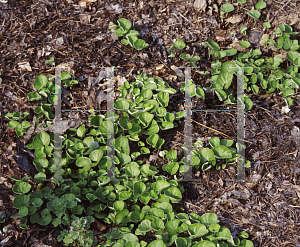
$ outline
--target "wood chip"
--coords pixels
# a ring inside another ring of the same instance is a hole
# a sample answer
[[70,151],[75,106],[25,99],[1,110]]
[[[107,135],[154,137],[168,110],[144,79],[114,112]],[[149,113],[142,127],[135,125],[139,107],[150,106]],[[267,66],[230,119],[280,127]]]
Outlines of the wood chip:
[[31,72],[32,72],[31,66],[30,66],[29,62],[20,62],[22,63],[18,63],[18,67],[19,66],[21,70],[25,70]]

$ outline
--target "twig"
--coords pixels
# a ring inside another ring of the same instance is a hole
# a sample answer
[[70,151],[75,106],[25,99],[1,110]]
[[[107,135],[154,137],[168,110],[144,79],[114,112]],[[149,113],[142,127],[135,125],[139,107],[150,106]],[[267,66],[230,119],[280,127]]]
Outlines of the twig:
[[214,131],[223,135],[228,138],[233,139],[231,140],[235,140],[236,139],[232,138],[229,136],[219,131],[207,126],[197,122],[198,121],[196,121],[192,119],[190,120],[198,124],[199,125]]
[[291,1],[292,0],[290,0],[282,6],[273,16],[269,22],[270,23],[271,23],[279,12],[280,11],[288,5]]
[[185,202],[185,203],[193,206],[201,210],[202,211],[203,211],[205,210],[200,207],[194,204],[187,202]]

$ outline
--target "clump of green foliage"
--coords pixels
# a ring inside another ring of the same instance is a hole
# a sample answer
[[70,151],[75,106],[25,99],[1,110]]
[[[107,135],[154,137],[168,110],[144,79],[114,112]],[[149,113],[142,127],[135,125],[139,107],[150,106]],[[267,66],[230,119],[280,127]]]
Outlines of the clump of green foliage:
[[26,118],[29,114],[28,112],[24,112],[21,114],[20,112],[16,112],[14,113],[8,113],[4,116],[10,120],[9,124],[8,122],[8,127],[11,128],[15,129],[17,136],[23,136],[25,132],[26,133],[28,128],[30,127],[30,123],[27,121],[22,121],[21,123],[15,120],[22,120]]
[[[34,151],[36,158],[33,162],[39,174],[35,175],[34,180],[42,190],[32,192],[32,186],[27,182],[30,177],[21,179],[14,178],[16,182],[12,191],[17,194],[12,205],[19,211],[13,218],[20,218],[21,223],[20,227],[26,230],[28,219],[31,224],[36,223],[45,226],[51,224],[55,227],[60,226],[63,230],[58,238],[66,244],[76,244],[82,246],[91,246],[94,242],[93,236],[87,225],[81,224],[87,220],[91,223],[95,218],[115,227],[104,237],[106,241],[103,246],[170,246],[174,244],[178,246],[214,246],[218,244],[224,246],[253,246],[252,242],[243,238],[244,234],[234,239],[228,229],[220,226],[217,215],[210,213],[201,216],[194,214],[177,213],[174,209],[174,205],[181,202],[184,189],[179,183],[180,179],[168,179],[161,176],[155,166],[144,164],[138,157],[142,154],[146,155],[150,153],[150,148],[161,149],[165,139],[160,137],[162,132],[178,126],[177,121],[184,117],[184,111],[174,114],[167,111],[170,95],[177,93],[168,83],[159,78],[148,77],[143,73],[136,76],[136,80],[130,83],[125,81],[123,87],[119,87],[120,94],[115,103],[115,109],[117,113],[114,118],[114,123],[111,127],[115,135],[114,149],[116,153],[115,160],[116,167],[114,172],[116,181],[108,177],[107,164],[109,159],[106,154],[110,152],[111,147],[107,146],[108,133],[107,129],[111,123],[107,115],[94,115],[89,118],[89,125],[82,125],[76,129],[68,129],[62,137],[62,160],[54,148],[55,141],[53,133],[41,132],[29,140],[26,147]],[[216,165],[218,161],[226,161],[216,169],[224,168],[228,162],[232,161],[235,153],[232,147],[233,141],[224,139],[212,138],[210,142],[211,148],[203,148],[201,143],[195,143],[193,153],[192,168],[206,170]],[[184,159],[177,161],[177,152],[163,150],[159,153],[168,159],[169,163],[162,168],[175,178],[176,173],[179,177],[190,168],[184,164]],[[55,172],[61,167],[63,181],[51,181],[56,185],[53,191],[46,185],[46,178],[55,177]],[[140,152],[131,152],[131,142],[137,142],[140,148]],[[147,235],[153,239],[148,243],[142,240]],[[42,85],[47,85],[48,80]]]
[[117,36],[118,37],[123,37],[123,39],[121,41],[122,44],[126,45],[130,44],[129,45],[137,50],[140,50],[149,46],[144,40],[138,38],[139,34],[140,35],[138,31],[132,30],[130,30],[131,26],[131,22],[124,18],[121,18],[117,20],[118,25],[114,24],[110,25],[109,28],[110,29],[116,29],[115,33]]
[[[294,97],[296,97],[300,84],[300,76],[298,72],[300,64],[299,46],[297,40],[291,40],[289,36],[298,34],[298,32],[293,32],[291,27],[286,24],[282,24],[274,33],[279,37],[276,46],[274,40],[270,39],[263,40],[279,49],[283,48],[287,50],[292,50],[287,53],[287,58],[291,65],[284,69],[280,66],[283,62],[282,58],[278,57],[268,58],[260,58],[262,52],[257,49],[251,49],[250,52],[244,53],[242,52],[237,54],[237,50],[235,49],[221,50],[218,44],[214,41],[210,40],[202,44],[210,49],[209,54],[214,55],[216,58],[221,59],[227,56],[234,56],[233,61],[222,62],[222,60],[218,60],[211,63],[212,70],[210,80],[212,83],[210,87],[203,88],[204,91],[212,89],[216,94],[219,100],[224,102],[226,104],[236,104],[236,100],[233,94],[233,90],[229,89],[233,81],[234,75],[237,75],[237,67],[245,67],[244,70],[245,92],[250,93],[257,94],[261,91],[268,93],[277,92],[282,95],[288,105],[291,105]],[[250,98],[246,96],[245,99],[245,109],[248,110],[252,109],[253,104]],[[245,49],[250,47],[250,43],[246,41],[240,41],[240,45]],[[206,75],[209,73],[205,72],[198,72],[201,74]]]
[[[195,67],[195,62],[199,61],[201,57],[197,56],[192,57],[190,54],[182,53],[181,53],[179,57],[185,61],[188,62],[191,67]],[[186,46],[186,44],[181,40],[177,39],[174,43],[168,50],[169,51],[171,51],[175,49],[179,49],[180,50],[185,48]],[[171,57],[175,57],[175,54],[173,53],[172,53],[167,57],[173,58]]]
[[93,232],[89,230],[90,226],[90,223],[94,222],[94,218],[90,216],[84,217],[79,218],[73,215],[72,216],[73,221],[72,219],[71,225],[69,230],[65,229],[63,230],[57,238],[58,242],[59,242],[63,241],[66,246],[72,245],[72,246],[76,245],[77,246],[89,247],[96,244],[97,240],[94,236]]

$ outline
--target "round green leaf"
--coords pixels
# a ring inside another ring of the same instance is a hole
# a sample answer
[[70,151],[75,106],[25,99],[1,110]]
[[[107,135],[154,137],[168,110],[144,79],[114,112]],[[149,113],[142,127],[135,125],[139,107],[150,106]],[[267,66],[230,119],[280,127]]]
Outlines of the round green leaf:
[[91,163],[92,164],[90,159],[86,157],[82,157],[77,160],[76,161],[76,166],[85,168],[85,170],[87,170],[91,167]]
[[19,210],[19,212],[18,212],[21,217],[24,217],[28,215],[28,209],[25,205],[23,208],[22,206]]
[[253,243],[249,240],[243,239],[240,244],[239,247],[254,247]]
[[115,148],[119,150],[119,151],[128,155],[130,154],[130,148],[128,138],[124,136],[119,136],[115,141]]
[[116,212],[120,211],[124,208],[125,204],[123,201],[115,201],[113,205],[114,208]]
[[194,239],[192,238],[197,238],[201,237],[209,232],[206,228],[205,225],[198,223],[194,223],[196,224],[192,224],[188,226],[188,230],[191,238]]
[[46,175],[43,173],[39,173],[34,176],[34,180],[39,183],[45,181],[46,179]]
[[11,128],[16,128],[21,126],[21,124],[19,122],[12,120],[8,123],[8,127]]
[[222,5],[220,10],[225,13],[228,13],[233,11],[234,10],[234,6],[233,5],[229,3],[226,3]]
[[27,96],[29,101],[41,100],[42,98],[40,94],[36,92],[32,92],[27,95],[29,96]]
[[169,93],[167,92],[161,92],[157,94],[157,99],[159,103],[162,107],[167,107],[169,102]]
[[216,214],[212,213],[207,213],[200,216],[200,222],[206,226],[206,227],[217,224],[219,223],[218,216]]
[[152,120],[154,116],[154,115],[147,112],[142,112],[139,116],[139,118],[141,122],[142,123],[144,128],[148,127]]
[[130,212],[126,209],[121,210],[123,211],[118,212],[115,218],[115,223],[118,224],[122,223],[123,222],[125,223],[127,221],[127,217],[129,213]]
[[140,174],[139,165],[135,162],[131,162],[125,166],[125,171],[128,176],[132,177],[136,177]]
[[213,147],[213,148],[219,145],[220,145],[220,139],[217,137],[213,137],[209,139],[209,144],[210,142],[211,147]]
[[28,204],[30,200],[29,196],[27,195],[22,194],[17,196],[16,196],[13,202],[13,206],[18,209],[20,209],[20,208],[25,206],[28,205]]
[[134,45],[133,45],[135,49],[140,50],[148,46],[149,46],[145,41],[141,39],[137,39],[134,43]]
[[177,234],[177,230],[179,226],[180,222],[179,220],[175,219],[168,221],[165,226],[165,230],[171,235],[175,235]]
[[91,126],[93,126],[97,127],[101,126],[101,125],[103,122],[103,118],[100,116],[95,116],[91,118],[90,122]]
[[170,186],[170,184],[166,181],[162,180],[158,180],[160,181],[157,181],[152,184],[152,188],[153,188],[156,195],[159,195],[161,192],[162,191]]
[[230,151],[227,147],[223,146],[219,145],[221,146],[217,146],[213,148],[213,151],[218,158],[223,159],[233,158],[232,157],[232,155]]
[[103,156],[103,151],[101,149],[97,149],[95,150],[90,153],[89,158],[90,160],[95,162],[98,163],[101,159]]
[[215,157],[214,153],[211,149],[207,148],[203,148],[205,149],[201,149],[199,152],[200,154],[200,159],[201,163],[211,162],[215,162]]
[[134,185],[133,192],[135,197],[138,197],[144,193],[146,189],[146,185],[142,182],[136,182]]
[[216,233],[215,237],[219,240],[227,240],[231,239],[231,234],[229,229],[224,227],[221,227],[219,231],[219,232]]
[[157,239],[159,240],[155,240],[148,244],[147,247],[166,247],[166,246],[163,241],[164,240]]
[[247,111],[251,109],[252,109],[253,105],[253,103],[251,99],[247,97],[244,97],[245,106],[245,110]]
[[151,227],[156,230],[163,230],[164,228],[164,223],[161,219],[155,218],[151,223]]
[[262,1],[260,1],[256,3],[255,7],[258,11],[259,10],[266,8],[266,3]]
[[131,24],[129,20],[128,22],[128,20],[124,18],[121,18],[117,20],[119,26],[122,30],[127,32],[131,27]]
[[43,200],[39,198],[34,198],[31,200],[31,204],[33,204],[33,206],[37,207],[41,207],[42,203],[43,205]]
[[268,22],[264,22],[263,25],[267,28],[271,28],[271,24]]
[[205,240],[203,240],[199,242],[193,247],[215,247],[216,246],[213,242]]
[[151,221],[149,220],[143,220],[138,226],[139,231],[142,232],[147,232],[151,230],[152,229],[151,225]]
[[169,198],[172,203],[179,203],[181,201],[182,197],[182,195],[180,191],[177,187],[173,186],[171,186],[164,190],[164,194]]
[[47,85],[47,81],[48,81],[46,76],[44,75],[38,75],[35,80],[34,85],[34,86],[37,90],[41,90],[43,88]]
[[251,44],[249,43],[251,42],[245,41],[241,41],[240,40],[239,45],[244,48],[249,48]]
[[175,48],[178,49],[184,49],[186,45],[184,42],[184,41],[177,39],[174,44]]
[[251,10],[247,12],[248,15],[253,18],[257,20],[258,20],[261,15],[261,13],[257,10]]
[[13,187],[13,192],[17,194],[24,194],[29,192],[31,188],[31,185],[29,183],[22,181],[18,181]]
[[49,134],[48,134],[45,132],[40,132],[34,137],[33,144],[34,148],[37,149],[41,146],[48,146],[50,142],[50,138]]

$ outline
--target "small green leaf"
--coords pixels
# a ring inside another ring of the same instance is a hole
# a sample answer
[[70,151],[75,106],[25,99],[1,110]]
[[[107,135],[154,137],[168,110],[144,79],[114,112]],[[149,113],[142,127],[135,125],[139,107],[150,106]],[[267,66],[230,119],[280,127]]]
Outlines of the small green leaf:
[[180,50],[185,48],[186,47],[186,43],[185,45],[184,41],[177,39],[174,44],[175,46],[175,48],[180,49]]
[[268,28],[271,28],[271,24],[268,22],[264,22],[263,24],[266,28],[270,29]]
[[252,109],[253,105],[253,104],[252,100],[248,97],[245,96],[244,100],[245,106],[245,110],[247,111],[251,109]]
[[29,192],[31,188],[31,185],[29,183],[22,181],[18,181],[13,187],[13,189],[12,189],[14,193],[19,194],[24,194]]
[[27,206],[30,200],[29,196],[24,194],[22,194],[17,196],[16,196],[13,202],[13,206],[18,209],[20,209],[22,207]]
[[34,180],[39,183],[45,181],[46,179],[46,175],[43,173],[39,173],[34,176]]
[[122,30],[127,32],[131,27],[131,24],[129,20],[128,22],[128,20],[124,18],[121,18],[117,20],[119,26]]
[[262,1],[260,1],[256,3],[255,7],[258,11],[259,10],[266,8],[266,3]]
[[258,20],[261,15],[261,13],[257,10],[251,10],[247,12],[248,15],[256,20]]
[[141,39],[137,39],[134,43],[134,45],[133,45],[135,49],[140,50],[147,47],[148,46],[150,45],[148,44],[143,40]]
[[244,48],[249,48],[251,44],[249,43],[251,42],[245,41],[241,41],[240,40],[239,45]]
[[122,39],[121,42],[122,44],[127,45],[129,44],[129,41],[126,39]]
[[233,5],[229,3],[226,3],[222,5],[220,10],[225,13],[228,13],[233,11],[234,10],[234,6]]
[[37,90],[41,90],[43,88],[47,85],[47,77],[44,75],[38,75],[35,80],[34,85],[34,86]]
[[8,127],[11,128],[16,128],[21,126],[21,124],[19,122],[12,120],[8,123]]
[[27,96],[29,101],[41,100],[42,98],[40,94],[36,92],[32,92],[27,95],[29,96]]

